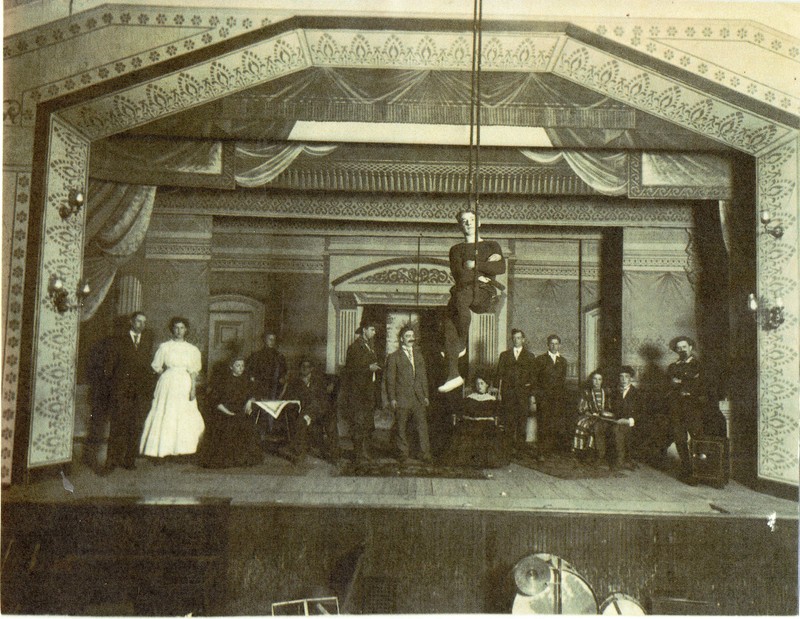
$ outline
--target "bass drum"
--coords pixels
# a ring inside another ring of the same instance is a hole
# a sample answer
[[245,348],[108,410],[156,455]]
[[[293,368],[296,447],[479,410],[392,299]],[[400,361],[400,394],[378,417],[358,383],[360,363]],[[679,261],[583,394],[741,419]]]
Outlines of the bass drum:
[[585,614],[596,615],[598,611],[596,599],[588,582],[567,562],[554,555],[540,553],[519,561],[518,566],[524,566],[531,563],[531,558],[535,558],[538,565],[546,564],[546,570],[535,573],[538,584],[532,588],[537,592],[532,595],[517,593],[512,606],[512,614],[543,615],[563,614],[576,615]]
[[601,603],[599,613],[605,615],[643,616],[647,614],[641,603],[633,597],[623,593],[615,592],[610,595]]

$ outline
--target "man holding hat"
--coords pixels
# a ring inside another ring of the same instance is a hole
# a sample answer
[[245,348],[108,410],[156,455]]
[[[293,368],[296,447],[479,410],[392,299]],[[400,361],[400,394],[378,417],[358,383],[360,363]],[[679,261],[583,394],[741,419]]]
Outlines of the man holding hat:
[[691,455],[688,443],[689,437],[698,438],[703,434],[701,402],[703,398],[700,362],[694,354],[695,341],[687,336],[679,336],[670,341],[670,349],[678,355],[678,360],[669,365],[667,372],[670,383],[669,404],[671,433],[681,460],[681,480],[690,485],[698,484],[692,473]]
[[374,411],[376,407],[376,387],[380,382],[379,374],[381,368],[377,361],[377,356],[374,345],[376,326],[373,321],[363,319],[358,330],[358,336],[348,348],[344,371],[344,391],[345,413],[350,423],[350,427],[356,458],[370,460],[369,445],[374,429]]

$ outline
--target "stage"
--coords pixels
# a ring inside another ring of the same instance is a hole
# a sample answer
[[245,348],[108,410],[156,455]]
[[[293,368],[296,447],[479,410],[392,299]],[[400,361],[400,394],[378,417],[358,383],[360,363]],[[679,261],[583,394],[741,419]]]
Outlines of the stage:
[[432,510],[455,509],[513,512],[559,512],[596,514],[679,515],[707,515],[724,514],[765,520],[773,513],[779,518],[798,518],[798,506],[795,502],[755,492],[732,480],[723,490],[701,485],[690,487],[678,481],[673,470],[661,471],[642,464],[636,471],[623,470],[605,477],[578,479],[560,479],[513,463],[499,469],[483,469],[487,479],[457,479],[418,477],[339,477],[335,466],[309,455],[303,464],[295,465],[280,457],[267,455],[263,464],[248,468],[204,469],[189,463],[159,462],[139,457],[135,472],[119,468],[106,476],[99,476],[86,467],[75,465],[66,470],[75,492],[65,492],[60,476],[6,489],[2,495],[5,503],[23,501],[67,503],[97,498],[134,497],[161,499],[195,497],[228,499],[232,505],[287,506],[318,508],[364,507]]
[[270,615],[271,603],[323,594],[338,595],[343,613],[508,613],[515,592],[508,574],[518,560],[536,551],[558,554],[575,566],[591,585],[599,602],[613,591],[628,593],[660,614],[797,614],[797,503],[757,493],[733,481],[723,489],[683,485],[668,472],[647,467],[593,479],[561,479],[515,464],[484,472],[486,479],[448,479],[424,477],[350,477],[337,475],[337,467],[312,456],[299,466],[269,455],[263,464],[247,469],[205,470],[192,464],[138,460],[136,471],[118,469],[104,477],[80,466],[65,471],[68,484],[58,476],[3,490],[3,612],[70,614],[183,614]]

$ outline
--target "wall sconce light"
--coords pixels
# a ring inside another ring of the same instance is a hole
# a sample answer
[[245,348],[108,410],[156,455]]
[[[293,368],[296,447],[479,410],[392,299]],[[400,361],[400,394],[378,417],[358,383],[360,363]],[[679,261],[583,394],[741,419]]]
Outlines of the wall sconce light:
[[61,314],[71,310],[76,310],[82,308],[84,302],[92,290],[86,280],[79,282],[75,295],[75,303],[69,302],[69,294],[65,288],[63,279],[58,275],[52,275],[49,282],[48,292],[51,300],[56,310]]
[[59,213],[62,219],[65,220],[71,216],[79,213],[85,201],[85,196],[82,190],[76,189],[72,189],[69,193],[66,202],[61,204],[59,209]]
[[770,226],[772,220],[770,211],[765,209],[760,212],[760,220],[764,227],[764,232],[769,234],[776,239],[780,239],[784,233],[784,229],[780,222]]
[[[762,325],[765,330],[774,330],[784,323],[785,319],[784,312],[784,303],[781,297],[777,297],[774,305],[766,307],[762,312]],[[752,292],[748,297],[748,308],[757,318],[760,305],[758,300]]]

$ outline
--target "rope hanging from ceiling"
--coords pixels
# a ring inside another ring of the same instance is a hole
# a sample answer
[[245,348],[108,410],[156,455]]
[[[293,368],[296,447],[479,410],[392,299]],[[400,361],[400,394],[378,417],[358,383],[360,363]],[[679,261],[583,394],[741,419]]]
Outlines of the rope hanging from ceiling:
[[480,188],[480,159],[481,99],[481,62],[482,40],[482,0],[474,0],[473,15],[472,65],[471,70],[470,121],[468,167],[468,207],[473,211],[475,219],[474,258],[476,266],[474,270],[473,295],[477,289],[478,279],[477,263],[478,259],[478,239]]

